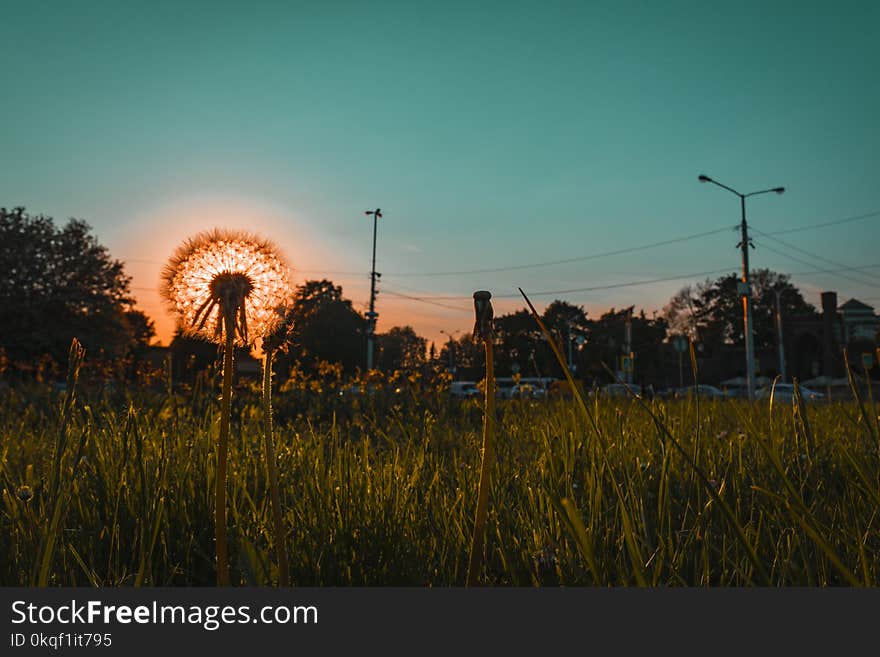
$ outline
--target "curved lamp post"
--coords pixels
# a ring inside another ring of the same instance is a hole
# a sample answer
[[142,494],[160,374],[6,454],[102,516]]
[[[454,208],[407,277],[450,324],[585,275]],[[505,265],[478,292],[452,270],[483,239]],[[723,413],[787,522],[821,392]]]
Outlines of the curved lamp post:
[[748,236],[745,199],[751,196],[773,192],[779,194],[784,193],[785,187],[778,187],[756,191],[744,194],[713,179],[701,173],[698,177],[700,182],[708,182],[716,185],[740,197],[742,217],[741,222],[741,241],[739,246],[742,252],[742,277],[739,292],[743,299],[744,317],[744,336],[745,340],[747,385],[748,397],[750,401],[754,399],[755,384],[754,341],[752,330],[753,326],[748,247],[752,245]]

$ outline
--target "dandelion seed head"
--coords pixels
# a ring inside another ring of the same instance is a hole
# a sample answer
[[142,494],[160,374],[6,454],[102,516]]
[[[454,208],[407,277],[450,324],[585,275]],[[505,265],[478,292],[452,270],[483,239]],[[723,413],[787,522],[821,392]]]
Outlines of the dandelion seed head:
[[216,229],[197,234],[182,244],[169,259],[162,274],[161,294],[169,308],[178,318],[181,330],[186,336],[205,338],[216,343],[224,339],[229,317],[236,344],[246,346],[274,331],[282,318],[278,311],[290,300],[290,275],[286,260],[276,246],[269,241],[244,232]]

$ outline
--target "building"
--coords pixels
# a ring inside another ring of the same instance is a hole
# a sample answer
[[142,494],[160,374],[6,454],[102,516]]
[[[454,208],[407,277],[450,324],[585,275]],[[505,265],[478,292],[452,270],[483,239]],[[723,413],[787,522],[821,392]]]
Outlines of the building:
[[[821,294],[821,311],[807,315],[783,317],[783,339],[787,382],[795,378],[803,382],[821,376],[831,379],[846,377],[846,366],[843,355],[846,350],[850,366],[858,373],[863,372],[863,359],[872,358],[872,376],[880,377],[880,368],[876,360],[880,319],[873,307],[856,299],[850,299],[838,307],[837,292],[828,291]],[[745,353],[742,345],[717,345],[704,351],[696,350],[699,381],[706,383],[716,383],[728,379],[745,376]],[[662,372],[665,380],[652,381],[655,385],[666,386],[678,385],[680,379],[686,386],[694,382],[689,354],[677,354],[670,343],[664,347]],[[772,378],[779,374],[779,355],[777,345],[756,350],[756,376]]]
[[[875,353],[880,320],[873,307],[855,299],[850,299],[838,307],[836,291],[822,292],[822,309],[819,315],[812,317],[799,317],[783,318],[783,329],[787,376],[804,380],[820,376],[835,378],[847,375],[843,356],[845,349],[851,366],[861,372],[863,355]],[[773,375],[779,367],[773,365],[772,354],[766,354],[761,360],[762,369]]]
[[873,342],[880,328],[880,318],[874,313],[874,307],[852,298],[839,307],[842,330],[842,339],[845,344],[866,341]]

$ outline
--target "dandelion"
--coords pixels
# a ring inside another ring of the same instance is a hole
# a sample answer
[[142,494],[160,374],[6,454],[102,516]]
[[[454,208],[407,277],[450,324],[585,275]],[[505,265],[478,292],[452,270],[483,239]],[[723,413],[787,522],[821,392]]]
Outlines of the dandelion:
[[288,268],[284,258],[272,243],[249,234],[218,229],[201,233],[188,240],[175,251],[164,270],[161,293],[173,312],[178,316],[181,329],[186,335],[221,342],[228,332],[238,346],[250,346],[256,339],[270,334],[282,320],[277,310],[288,300],[290,287]]
[[272,243],[249,234],[218,229],[198,234],[183,243],[171,257],[163,272],[161,293],[172,312],[177,315],[180,327],[185,335],[204,338],[223,345],[224,355],[220,429],[218,438],[215,484],[215,522],[218,586],[229,585],[229,575],[225,509],[227,457],[231,410],[233,355],[235,345],[246,346],[274,331],[282,319],[278,311],[287,301],[289,294],[289,274],[285,259]]

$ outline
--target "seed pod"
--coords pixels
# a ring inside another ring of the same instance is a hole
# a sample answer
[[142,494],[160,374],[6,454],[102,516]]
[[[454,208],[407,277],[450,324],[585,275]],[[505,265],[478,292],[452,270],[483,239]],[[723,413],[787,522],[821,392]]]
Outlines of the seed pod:
[[474,337],[484,340],[491,340],[493,333],[493,320],[494,314],[490,299],[492,294],[488,291],[477,291],[473,293],[475,312],[475,316]]
[[217,229],[198,234],[181,245],[171,257],[163,272],[161,293],[169,307],[177,317],[184,334],[222,343],[226,332],[232,333],[238,346],[250,346],[256,339],[265,337],[273,332],[282,319],[277,310],[289,301],[289,269],[284,258],[275,245],[268,241],[246,233]]

